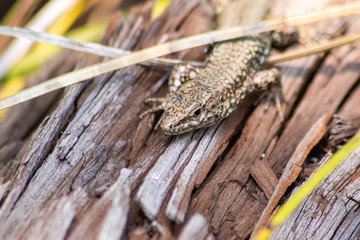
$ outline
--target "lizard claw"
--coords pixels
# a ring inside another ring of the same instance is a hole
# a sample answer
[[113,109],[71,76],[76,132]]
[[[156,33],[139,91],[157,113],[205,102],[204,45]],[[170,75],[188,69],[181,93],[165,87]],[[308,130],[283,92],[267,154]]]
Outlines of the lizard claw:
[[145,103],[158,102],[160,103],[160,105],[153,107],[145,111],[139,116],[140,120],[141,120],[147,115],[151,113],[153,113],[159,111],[164,110],[166,106],[166,98],[149,98],[145,100]]
[[163,103],[166,101],[166,98],[147,98],[145,101],[146,104],[156,102],[158,102],[162,104]]

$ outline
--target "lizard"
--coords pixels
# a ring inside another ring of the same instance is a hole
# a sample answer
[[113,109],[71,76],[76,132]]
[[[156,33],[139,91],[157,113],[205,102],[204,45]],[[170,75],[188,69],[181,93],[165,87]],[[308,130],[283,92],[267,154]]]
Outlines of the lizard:
[[157,102],[161,104],[144,112],[140,117],[140,120],[147,114],[161,110],[165,111],[156,125],[155,130],[159,125],[165,134],[170,135],[177,135],[192,131],[199,128],[208,127],[220,122],[236,109],[239,104],[252,92],[268,89],[272,84],[279,84],[280,75],[279,70],[275,68],[259,71],[260,68],[270,51],[271,45],[271,33],[263,33],[252,36],[246,36],[236,39],[228,41],[215,43],[212,47],[211,55],[207,56],[205,68],[200,69],[187,65],[175,66],[173,72],[169,79],[169,94],[164,98],[149,98],[145,102]]

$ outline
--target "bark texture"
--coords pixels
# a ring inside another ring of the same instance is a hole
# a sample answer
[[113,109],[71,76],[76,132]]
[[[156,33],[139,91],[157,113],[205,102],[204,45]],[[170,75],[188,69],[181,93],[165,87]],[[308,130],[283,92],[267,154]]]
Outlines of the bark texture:
[[[329,54],[320,54],[279,64],[282,74],[284,123],[280,122],[276,108],[265,103],[254,106],[254,98],[249,99],[221,124],[176,137],[165,136],[162,132],[152,130],[158,115],[153,113],[141,121],[137,117],[147,108],[143,101],[150,96],[164,96],[168,90],[163,78],[169,69],[136,65],[97,77],[92,80],[17,106],[8,111],[0,125],[0,170],[1,182],[0,235],[6,239],[244,239],[250,236],[272,197],[273,192],[284,194],[307,166],[302,164],[312,148],[323,136],[330,117],[335,113],[348,117],[360,116],[360,88],[358,83],[360,64],[360,42],[332,50]],[[360,230],[359,205],[345,196],[359,200],[360,153],[358,149],[332,173],[274,235],[274,239],[308,238],[321,239],[355,239]],[[121,13],[114,16],[103,38],[103,43],[125,49],[135,50],[151,46],[160,42],[208,31],[214,26],[214,14],[210,5],[202,0],[188,1],[174,0],[161,17],[151,20],[150,13],[153,2],[133,7],[126,18]],[[316,35],[310,35],[302,40],[319,42],[346,32],[359,32],[360,24],[358,17],[339,19],[303,27]],[[271,14],[278,17],[296,14],[345,2],[332,0],[312,1],[279,1],[275,2]],[[80,54],[65,52],[46,66],[33,80],[41,81],[74,69],[84,56]],[[288,163],[294,161],[294,153],[299,159],[298,171],[291,173],[286,186],[277,191],[277,186],[283,183],[281,176],[289,167]],[[203,47],[176,53],[173,57],[195,60],[203,60]],[[88,57],[84,64],[92,64],[100,59]],[[271,203],[277,205],[279,200]]]

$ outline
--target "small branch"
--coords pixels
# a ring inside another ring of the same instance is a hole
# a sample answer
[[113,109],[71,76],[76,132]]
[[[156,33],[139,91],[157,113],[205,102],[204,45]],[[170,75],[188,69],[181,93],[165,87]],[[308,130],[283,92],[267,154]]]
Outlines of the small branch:
[[267,223],[277,205],[279,201],[286,191],[291,184],[295,181],[302,169],[302,165],[311,150],[320,140],[323,136],[326,131],[326,124],[329,118],[329,114],[325,114],[314,124],[304,137],[302,141],[300,142],[292,156],[288,162],[278,183],[267,205],[254,229],[252,238],[254,239],[259,230],[263,228]]

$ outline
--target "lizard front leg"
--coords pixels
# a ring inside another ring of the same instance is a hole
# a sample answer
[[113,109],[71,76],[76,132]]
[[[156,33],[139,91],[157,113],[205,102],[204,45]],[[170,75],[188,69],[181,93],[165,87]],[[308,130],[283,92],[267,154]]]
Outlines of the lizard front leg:
[[257,72],[253,77],[253,81],[251,82],[251,86],[254,90],[259,91],[267,90],[268,89],[272,86],[276,86],[274,85],[280,86],[280,73],[278,69],[276,68],[272,68],[270,69],[262,70]]
[[[151,102],[158,102],[161,104],[159,105],[154,107],[147,110],[141,114],[139,118],[141,120],[148,114],[163,110],[165,110],[167,106],[168,97],[164,98],[150,98],[146,100],[146,103]],[[163,116],[162,115],[155,127],[155,131],[157,129],[160,124],[162,120]]]
[[[157,106],[155,106],[147,110],[140,115],[140,120],[144,118],[147,114],[153,113],[158,111],[165,110],[167,106],[169,100],[172,94],[176,92],[180,87],[181,85],[197,76],[198,70],[196,67],[190,64],[178,64],[176,65],[175,65],[169,78],[169,83],[168,81],[169,89],[169,94],[164,98],[149,98],[145,100],[145,103],[161,103]],[[162,115],[155,127],[156,130],[158,126],[159,126],[162,120],[163,116]]]
[[280,71],[276,68],[270,68],[272,69],[268,69],[257,72],[254,76],[252,81],[251,86],[254,90],[259,91],[270,90],[267,94],[269,99],[270,98],[274,99],[277,110],[281,121],[285,120],[284,119],[282,110],[281,105],[282,94],[280,76],[281,78]]
[[146,103],[153,102],[157,102],[161,104],[159,105],[154,107],[147,110],[140,115],[140,120],[144,118],[147,114],[153,113],[161,110],[165,110],[167,105],[167,99],[169,98],[150,98],[145,101]]

